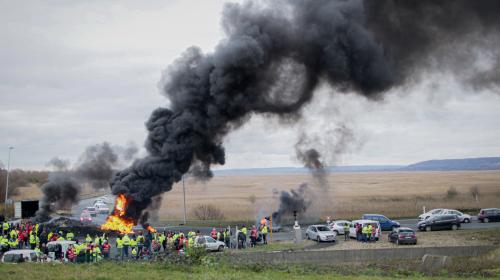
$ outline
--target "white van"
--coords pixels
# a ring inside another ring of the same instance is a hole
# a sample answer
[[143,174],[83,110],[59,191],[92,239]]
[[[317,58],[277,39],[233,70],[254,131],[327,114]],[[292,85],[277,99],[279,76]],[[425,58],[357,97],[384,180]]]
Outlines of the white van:
[[77,243],[74,241],[70,241],[66,240],[64,241],[52,241],[47,243],[47,247],[49,252],[48,257],[49,260],[52,261],[56,260],[55,256],[55,252],[59,249],[61,250],[62,258],[63,256],[63,261],[67,261],[65,254],[69,246],[69,245],[73,245]]
[[17,250],[12,250],[8,251],[3,255],[2,259],[2,263],[12,263],[31,262],[36,262],[40,261],[41,257],[41,253],[37,252],[33,250],[23,249],[19,249]]
[[376,228],[375,239],[378,240],[381,234],[381,229],[380,224],[378,221],[368,220],[353,220],[350,225],[349,232],[349,236],[352,238],[356,238],[356,226],[357,224],[361,224],[362,227],[366,225],[370,224]]

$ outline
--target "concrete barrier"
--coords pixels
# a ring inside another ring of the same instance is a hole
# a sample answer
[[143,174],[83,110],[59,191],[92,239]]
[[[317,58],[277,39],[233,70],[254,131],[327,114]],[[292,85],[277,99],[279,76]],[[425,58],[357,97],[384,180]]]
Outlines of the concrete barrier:
[[482,246],[425,247],[386,248],[374,249],[338,250],[313,250],[291,251],[261,252],[249,252],[231,253],[226,259],[232,263],[265,263],[270,264],[303,263],[330,264],[342,262],[353,262],[382,261],[402,259],[406,260],[421,259],[425,254],[458,257],[472,257],[481,255],[489,252],[497,248],[497,246],[486,245]]

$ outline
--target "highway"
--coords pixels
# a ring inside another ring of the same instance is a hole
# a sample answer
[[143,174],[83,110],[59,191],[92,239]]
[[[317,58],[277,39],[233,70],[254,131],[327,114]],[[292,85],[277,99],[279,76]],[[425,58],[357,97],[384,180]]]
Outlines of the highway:
[[[193,227],[173,225],[162,225],[151,223],[160,231],[167,230],[188,232],[186,231],[192,230],[199,231],[204,234],[209,234],[213,227],[203,227],[197,226]],[[500,223],[481,223],[477,221],[477,217],[474,216],[472,222],[467,224],[462,224],[461,229],[466,230],[496,228],[500,228]],[[72,208],[73,217],[76,219],[80,219],[80,214],[82,210],[89,206],[92,206],[96,198],[89,198],[78,201],[80,202]],[[282,231],[273,233],[273,240],[278,241],[282,241],[291,240],[293,237],[290,226],[285,226]],[[401,225],[403,227],[408,227],[417,230],[417,219],[400,219],[402,220],[397,220]],[[100,225],[105,222],[107,215],[98,213],[96,217],[92,217],[94,224]],[[304,224],[300,226],[304,237],[308,225]],[[112,204],[108,204],[111,210],[113,206]]]

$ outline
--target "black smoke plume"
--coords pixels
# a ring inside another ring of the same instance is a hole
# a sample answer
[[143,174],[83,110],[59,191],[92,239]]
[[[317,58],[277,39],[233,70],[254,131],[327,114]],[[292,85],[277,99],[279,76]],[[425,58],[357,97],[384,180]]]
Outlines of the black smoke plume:
[[109,143],[105,142],[104,143],[90,146],[86,148],[84,152],[79,158],[73,169],[69,169],[69,161],[60,159],[56,157],[50,160],[47,165],[53,167],[55,171],[49,174],[48,182],[41,187],[43,195],[40,208],[36,215],[36,221],[43,222],[49,220],[51,213],[58,209],[70,209],[77,201],[81,190],[84,185],[90,185],[96,190],[108,188],[110,180],[120,166],[119,155],[122,155],[124,159],[128,157],[133,158],[135,153],[132,153],[130,147],[125,149],[118,147],[113,148]]
[[[227,4],[223,10],[222,25],[227,37],[220,42],[213,53],[203,53],[198,47],[191,47],[167,69],[162,79],[163,93],[170,101],[169,108],[157,108],[146,123],[149,134],[145,145],[148,155],[116,175],[112,182],[112,193],[125,194],[132,199],[125,215],[138,221],[154,197],[170,190],[193,165],[204,177],[211,176],[210,165],[225,163],[224,138],[229,132],[239,127],[254,114],[274,115],[286,120],[300,118],[301,110],[312,98],[316,88],[321,84],[327,84],[337,92],[353,92],[371,99],[378,99],[389,89],[418,81],[421,73],[448,71],[467,83],[483,71],[474,65],[474,49],[497,56],[500,1],[430,0],[393,1],[389,0],[373,1],[318,0],[312,1],[279,1],[247,2],[243,4]],[[484,86],[498,84],[500,77],[494,75]]]
[[307,197],[307,193],[309,188],[307,184],[303,182],[297,189],[293,189],[289,191],[281,191],[279,199],[280,205],[278,210],[272,214],[273,222],[280,224],[284,219],[293,217],[294,210],[298,216],[306,212],[308,208],[311,204],[311,200]]

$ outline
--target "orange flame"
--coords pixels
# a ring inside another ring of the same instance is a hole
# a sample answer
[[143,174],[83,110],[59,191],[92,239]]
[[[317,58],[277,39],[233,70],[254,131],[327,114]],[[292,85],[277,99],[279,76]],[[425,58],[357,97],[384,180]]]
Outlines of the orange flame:
[[101,230],[110,230],[117,231],[123,234],[127,234],[132,232],[132,227],[136,224],[134,220],[130,218],[125,217],[127,205],[131,202],[126,197],[123,193],[117,196],[115,203],[115,207],[112,215],[109,215],[105,223],[101,225]]
[[147,230],[153,233],[156,233],[158,231],[151,226],[149,224],[147,227]]

